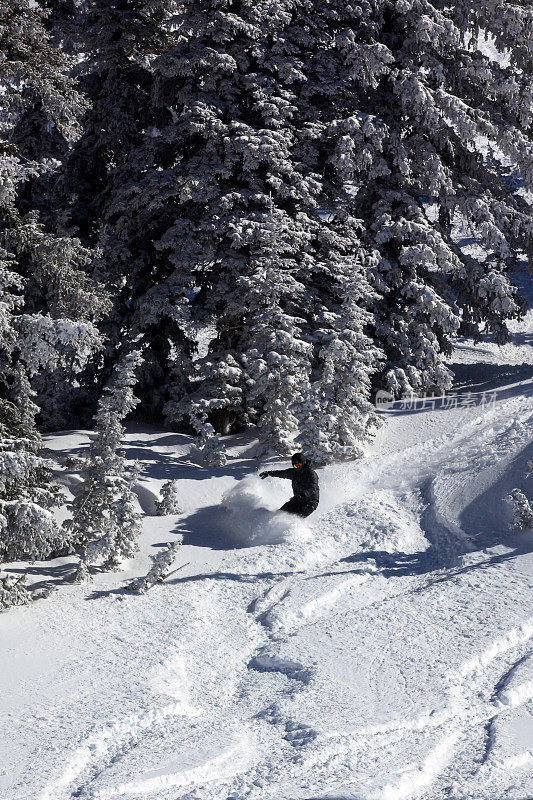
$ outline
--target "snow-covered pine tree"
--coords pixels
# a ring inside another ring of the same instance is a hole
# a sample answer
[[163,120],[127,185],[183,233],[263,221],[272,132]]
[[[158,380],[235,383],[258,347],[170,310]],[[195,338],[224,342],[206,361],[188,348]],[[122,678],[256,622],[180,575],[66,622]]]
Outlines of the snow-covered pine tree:
[[259,219],[255,227],[255,235],[262,246],[250,260],[251,275],[242,275],[239,281],[241,308],[246,310],[242,332],[247,393],[248,406],[260,410],[257,422],[261,444],[260,452],[264,454],[273,451],[286,455],[294,450],[294,441],[299,432],[301,420],[297,411],[302,409],[301,399],[308,397],[312,347],[302,334],[302,327],[307,321],[296,313],[298,298],[303,296],[305,288],[289,271],[292,266],[295,273],[298,265],[295,250],[295,242],[291,240],[291,222],[284,213],[274,214],[270,208],[268,221]]
[[[528,10],[522,1],[505,10],[502,4],[435,0],[363,0],[352,4],[331,0],[310,3],[235,2],[229,7],[215,0],[184,0],[175,8],[156,0],[145,10],[134,0],[122,5],[92,0],[85,7],[101,44],[79,49],[91,54],[81,69],[102,101],[93,131],[110,145],[99,149],[98,207],[84,236],[103,247],[108,279],[118,290],[110,342],[125,328],[143,331],[150,350],[144,375],[146,406],[156,412],[170,395],[169,418],[181,413],[189,398],[190,418],[213,457],[221,459],[215,434],[232,420],[244,426],[263,417],[265,440],[271,439],[271,419],[283,449],[302,425],[312,425],[313,413],[306,404],[271,407],[275,384],[284,389],[282,365],[291,364],[290,380],[311,403],[309,383],[320,381],[325,322],[337,324],[343,280],[334,281],[337,265],[348,264],[360,245],[354,235],[355,219],[363,220],[362,247],[378,256],[370,271],[376,293],[375,322],[364,323],[363,335],[373,335],[386,353],[381,382],[397,394],[449,387],[452,375],[442,362],[457,329],[480,336],[482,327],[501,341],[506,335],[505,320],[520,314],[520,302],[506,272],[516,253],[531,240],[531,214],[515,185],[505,180],[502,169],[482,153],[485,140],[518,165],[526,188],[533,182],[527,132],[531,116]],[[476,49],[470,40],[484,23],[511,55],[507,68]],[[135,98],[123,111],[112,85],[105,62],[131,74]],[[453,226],[458,219],[471,227],[487,258],[466,252],[453,237]],[[266,262],[280,294],[271,307],[253,307]],[[216,332],[206,357],[192,363],[196,327],[216,323]],[[76,209],[76,170],[65,171],[65,209]],[[273,258],[267,229],[273,217],[279,242]],[[351,448],[366,424],[352,416]],[[258,353],[258,365],[250,375],[248,352]],[[274,347],[270,365],[260,351]],[[146,33],[156,26],[152,47]]]
[[0,194],[0,244],[12,257],[11,269],[19,276],[17,314],[12,324],[17,328],[19,358],[25,365],[40,404],[39,381],[51,397],[49,407],[76,381],[75,376],[100,345],[100,337],[93,323],[102,312],[105,302],[103,294],[96,291],[83,270],[94,256],[75,239],[57,235],[43,226],[31,205],[27,190],[32,178],[49,173],[59,164],[51,158],[56,153],[54,143],[61,142],[64,151],[79,133],[78,118],[87,106],[68,74],[74,62],[53,44],[45,28],[46,14],[39,5],[15,0],[0,6],[0,48],[4,56],[0,65],[0,82],[5,90],[1,96],[2,120],[0,125],[2,190]]
[[47,256],[38,249],[45,238],[51,243],[53,236],[45,233],[34,214],[23,212],[25,188],[29,179],[52,169],[53,141],[63,140],[65,146],[78,134],[77,117],[85,105],[67,74],[72,63],[53,45],[44,27],[44,12],[40,6],[19,0],[0,3],[0,83],[2,87],[0,125],[0,387],[2,397],[0,412],[0,497],[2,520],[0,539],[0,558],[45,558],[65,545],[65,533],[56,527],[50,509],[56,499],[51,486],[49,465],[39,454],[41,444],[35,425],[35,417],[38,411],[32,381],[38,373],[53,371],[58,362],[71,354],[73,375],[99,344],[99,336],[93,325],[78,318],[78,308],[74,320],[62,311],[53,318],[46,312],[50,309],[34,307],[30,297],[39,281],[39,269],[53,270],[54,264],[46,265]]
[[64,538],[55,525],[50,509],[54,502],[54,496],[49,483],[51,474],[48,463],[38,454],[42,444],[34,423],[37,408],[32,400],[32,393],[24,366],[20,361],[13,367],[16,352],[21,341],[20,334],[16,324],[19,319],[15,313],[22,303],[19,292],[22,287],[21,279],[11,269],[14,258],[4,251],[0,253],[0,283],[2,294],[0,306],[0,376],[4,395],[11,395],[12,401],[5,397],[0,400],[0,561],[21,558],[45,558],[64,544]]
[[168,420],[181,420],[187,416],[191,426],[198,437],[198,449],[206,466],[223,466],[226,462],[226,457],[220,434],[230,432],[235,416],[234,409],[241,405],[242,397],[242,368],[238,360],[238,354],[227,351],[215,352],[201,358],[195,359],[190,369],[188,387],[190,392],[184,397],[185,384],[181,381],[171,387],[170,394],[178,398],[167,402],[164,408]]
[[[345,21],[337,43],[344,50],[347,73],[358,89],[353,111],[331,121],[332,134],[345,136],[331,146],[330,162],[343,164],[353,187],[353,213],[365,221],[365,243],[380,252],[374,283],[381,296],[377,309],[376,335],[386,352],[382,383],[396,395],[450,385],[452,377],[442,361],[449,350],[451,337],[458,329],[478,337],[487,332],[502,342],[507,334],[505,321],[520,314],[521,302],[507,272],[518,252],[532,245],[532,215],[516,184],[507,180],[502,165],[490,161],[483,152],[487,143],[518,167],[525,189],[533,187],[533,162],[529,135],[533,113],[531,11],[527,2],[507,3],[430,0],[364,0],[351,4],[339,2],[332,3],[338,15],[332,25]],[[454,237],[454,223],[467,225],[480,248],[468,253]],[[483,46],[483,30],[492,36],[508,64],[493,59]]]
[[24,303],[24,334],[29,338],[25,350],[44,353],[38,364],[32,366],[32,383],[39,409],[39,423],[41,430],[54,430],[79,424],[77,409],[84,392],[80,387],[83,383],[86,366],[102,349],[102,340],[97,325],[109,307],[109,300],[103,286],[94,282],[89,274],[94,269],[95,253],[81,245],[80,240],[47,231],[34,212],[29,212],[21,221],[11,239],[18,256],[18,271],[22,273],[25,280]]
[[533,509],[528,499],[521,490],[514,488],[506,498],[513,508],[514,528],[518,531],[533,528]]
[[156,503],[156,511],[157,515],[180,514],[182,511],[179,500],[179,480],[171,480],[162,485],[161,491],[161,497]]
[[320,347],[309,394],[302,399],[308,415],[301,413],[302,422],[299,445],[313,463],[318,464],[357,457],[362,451],[361,444],[380,423],[373,406],[368,399],[370,393],[372,377],[383,355],[365,332],[372,321],[372,316],[360,303],[374,294],[368,283],[367,274],[373,263],[372,257],[361,250],[356,256],[343,265],[337,265],[331,283],[337,286],[338,298],[336,304],[325,307],[317,318],[317,339]]
[[136,462],[117,499],[110,512],[110,523],[109,540],[106,550],[106,557],[103,565],[103,569],[117,570],[125,559],[132,558],[139,549],[138,538],[142,527],[141,522],[142,516],[137,509],[137,498],[133,488],[138,480],[140,472],[140,464]]
[[77,14],[67,7],[65,14],[56,13],[55,26],[58,36],[68,36],[79,56],[75,74],[92,105],[83,118],[83,133],[71,150],[52,187],[55,207],[61,209],[63,224],[89,247],[98,247],[101,256],[97,273],[113,297],[113,308],[99,327],[106,335],[105,363],[96,367],[93,383],[97,390],[110,374],[122,341],[143,333],[146,345],[137,388],[145,418],[160,416],[167,394],[169,372],[176,383],[180,365],[187,375],[192,345],[187,334],[187,294],[195,289],[190,281],[183,287],[175,266],[161,252],[156,243],[175,218],[172,183],[165,168],[172,159],[162,128],[172,126],[172,115],[155,88],[152,63],[156,55],[170,46],[169,29],[164,24],[176,7],[175,0],[89,0],[77,6]]
[[[309,396],[309,385],[318,357],[316,330],[319,306],[337,301],[339,286],[327,286],[330,278],[359,243],[353,229],[344,164],[327,156],[347,135],[339,127],[337,137],[332,122],[356,108],[357,92],[342,48],[337,43],[348,15],[342,3],[333,13],[328,4],[235,3],[229,8],[213,0],[186,1],[174,21],[175,48],[155,61],[158,95],[173,112],[173,126],[161,132],[175,154],[167,169],[175,194],[176,222],[161,236],[161,249],[195,280],[198,290],[192,302],[193,318],[210,315],[217,329],[206,357],[195,362],[193,386],[189,396],[191,418],[207,414],[201,421],[215,427],[213,412],[223,408],[227,417],[245,424],[259,422],[263,445],[287,452],[309,414],[300,398]],[[230,356],[237,367],[227,388],[222,385]],[[181,396],[166,408],[170,416],[184,405]],[[354,436],[365,427],[356,421]]]
[[31,593],[26,589],[25,585],[26,575],[10,575],[0,573],[0,611],[4,610],[10,607],[15,606],[28,604],[32,598]]
[[131,591],[135,591],[139,593],[144,593],[157,583],[163,581],[170,571],[170,568],[174,562],[178,551],[182,543],[181,537],[177,540],[170,543],[155,556],[152,559],[152,566],[147,574],[139,577],[130,582],[127,587]]
[[[95,437],[91,443],[85,465],[81,471],[83,483],[72,504],[72,518],[63,523],[73,540],[83,547],[81,561],[91,561],[98,555],[108,555],[90,548],[91,542],[105,541],[109,543],[116,539],[115,500],[125,491],[123,508],[124,514],[129,513],[126,507],[130,505],[125,474],[125,461],[120,449],[125,430],[123,421],[139,402],[132,392],[136,382],[136,373],[142,361],[141,350],[133,350],[122,357],[115,367],[112,377],[103,392],[95,419]],[[135,524],[129,517],[126,526],[129,530],[135,529]]]
[[[56,524],[51,509],[58,502],[54,487],[50,484],[51,474],[50,463],[39,454],[42,446],[40,437],[34,426],[34,418],[37,408],[32,402],[32,394],[25,372],[19,365],[15,370],[12,388],[17,403],[4,399],[0,400],[0,562],[25,558],[42,560],[65,547],[67,543],[66,537]],[[0,344],[5,344],[7,340],[0,337]]]
[[[140,164],[134,155],[146,136],[154,133],[159,122],[157,115],[161,110],[154,102],[151,60],[166,44],[168,36],[162,24],[175,6],[174,0],[88,0],[82,4],[65,3],[55,8],[52,22],[55,36],[62,40],[68,38],[70,50],[77,53],[77,62],[73,72],[81,89],[90,102],[82,121],[82,134],[71,149],[53,184],[54,200],[62,210],[66,225],[77,233],[85,244],[95,245],[99,240],[102,225],[107,223],[116,195],[134,184]],[[142,248],[143,232],[137,231],[135,242],[124,235],[119,239],[117,230],[110,227],[106,231],[108,238],[104,255],[106,275],[119,286],[128,264],[135,261],[135,253]]]

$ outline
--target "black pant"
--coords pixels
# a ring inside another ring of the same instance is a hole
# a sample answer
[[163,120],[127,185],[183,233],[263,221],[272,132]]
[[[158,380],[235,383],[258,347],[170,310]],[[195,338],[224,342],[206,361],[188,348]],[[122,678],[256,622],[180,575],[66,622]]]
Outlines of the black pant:
[[316,509],[318,504],[300,499],[296,497],[293,497],[279,509],[287,513],[297,515],[303,518],[307,517]]

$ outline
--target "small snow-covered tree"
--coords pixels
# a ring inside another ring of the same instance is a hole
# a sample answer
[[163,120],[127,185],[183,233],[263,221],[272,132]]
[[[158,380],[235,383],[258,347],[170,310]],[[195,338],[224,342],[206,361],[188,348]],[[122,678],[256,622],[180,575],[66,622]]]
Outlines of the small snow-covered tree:
[[71,577],[72,583],[84,583],[91,580],[91,574],[89,569],[89,565],[86,548],[82,546],[79,560],[76,569]]
[[1,524],[0,529],[0,561],[11,561],[19,559],[42,560],[48,558],[52,553],[57,552],[67,545],[68,540],[66,535],[57,525],[52,513],[37,503],[24,499],[20,499],[12,501],[0,501]]
[[[136,462],[129,477],[125,480],[118,497],[110,508],[103,525],[103,534],[100,538],[89,541],[85,546],[82,560],[86,562],[86,569],[87,573],[89,564],[101,561],[102,570],[117,570],[123,561],[134,556],[138,549],[138,537],[141,530],[141,514],[137,511],[134,487],[139,477],[140,467]],[[85,570],[80,566],[78,579],[84,576]]]
[[51,463],[40,455],[42,443],[34,424],[36,407],[32,401],[32,394],[25,372],[19,365],[14,371],[12,390],[17,401],[0,400],[0,561],[28,558],[33,560],[44,559],[67,546],[67,538],[57,525],[50,509],[58,503],[56,487],[51,484]]
[[162,485],[161,491],[161,497],[156,503],[156,513],[161,516],[165,515],[182,513],[182,508],[180,507],[179,494],[179,480],[171,480]]
[[[206,466],[223,466],[226,462],[226,456],[220,437],[220,433],[229,433],[234,409],[240,406],[242,401],[243,369],[232,352],[214,352],[193,362],[189,376],[189,394],[184,398],[184,384],[180,382],[177,386],[170,389],[171,395],[176,395],[181,399],[168,401],[164,408],[168,421],[180,421],[187,416],[192,427],[198,438],[198,448]],[[200,387],[195,392],[195,386]]]
[[43,559],[66,544],[65,535],[58,529],[50,509],[57,502],[55,493],[50,483],[51,474],[50,465],[39,453],[41,446],[40,438],[31,424],[34,419],[25,417],[14,403],[0,399],[0,561],[28,558]]
[[17,576],[4,574],[0,573],[0,611],[4,610],[10,607],[28,604],[32,598],[31,593],[26,589],[25,585],[26,575]]
[[512,505],[513,509],[514,523],[514,528],[518,531],[533,528],[533,509],[528,499],[523,492],[516,488],[514,488],[507,497],[508,502]]
[[138,538],[142,528],[141,520],[142,516],[137,509],[137,497],[134,491],[134,487],[138,480],[140,469],[140,465],[136,463],[126,484],[123,488],[119,497],[111,511],[111,519],[114,530],[113,541],[104,565],[104,569],[117,569],[122,561],[133,557],[139,548]]
[[[85,465],[81,471],[83,482],[80,490],[72,503],[73,517],[64,524],[77,542],[86,548],[81,560],[89,556],[88,544],[94,540],[99,541],[106,535],[113,538],[116,527],[113,517],[115,500],[118,494],[126,490],[125,465],[124,458],[120,451],[121,442],[125,431],[123,421],[139,402],[132,392],[136,382],[136,372],[142,361],[141,350],[135,350],[122,357],[116,366],[111,379],[103,393],[95,419],[95,437],[91,444]],[[128,496],[126,492],[122,511],[127,517]]]
[[152,559],[152,566],[146,576],[142,576],[135,579],[126,587],[130,590],[140,593],[145,592],[158,582],[162,582],[170,571],[170,568],[174,562],[178,551],[182,543],[181,538],[171,543],[170,543],[155,556]]
[[201,456],[203,464],[207,467],[217,467],[224,466],[227,462],[227,458],[224,446],[221,440],[220,434],[216,433],[214,428],[210,423],[206,421],[206,416],[196,413],[191,413],[190,416],[191,423],[196,433],[198,433],[197,450]]

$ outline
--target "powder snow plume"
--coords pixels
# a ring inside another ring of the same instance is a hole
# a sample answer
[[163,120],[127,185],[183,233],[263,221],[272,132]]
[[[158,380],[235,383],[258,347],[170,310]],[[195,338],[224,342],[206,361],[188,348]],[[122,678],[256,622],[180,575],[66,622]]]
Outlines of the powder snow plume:
[[223,496],[222,502],[227,510],[220,522],[227,535],[239,547],[292,542],[304,542],[311,538],[311,530],[300,518],[266,507],[266,492],[258,479],[253,475],[241,481]]

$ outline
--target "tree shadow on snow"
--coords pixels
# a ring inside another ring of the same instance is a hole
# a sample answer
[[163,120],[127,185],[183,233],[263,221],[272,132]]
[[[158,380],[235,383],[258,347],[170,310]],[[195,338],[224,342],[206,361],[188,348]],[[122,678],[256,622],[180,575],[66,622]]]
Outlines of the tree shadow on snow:
[[89,594],[85,598],[86,601],[104,598],[113,596],[131,596],[129,597],[141,596],[135,592],[133,592],[124,586],[123,586],[110,589],[94,590]]
[[[194,575],[175,578],[164,582],[167,584],[182,584],[192,582],[196,582],[208,579],[224,581],[232,581],[240,583],[254,583],[258,580],[265,580],[289,577],[295,574],[299,574],[298,571],[270,572],[248,573],[242,573],[220,572],[202,573]],[[258,601],[254,599],[247,609],[248,612],[253,612],[255,603]]]
[[[8,566],[2,570],[10,574],[24,574],[28,577],[25,586],[28,590],[33,591],[41,589],[56,588],[61,585],[70,583],[76,571],[77,565],[71,562],[65,563],[29,566],[25,566],[21,568]],[[42,577],[42,580],[31,580],[30,576]]]
[[[149,442],[128,440],[120,448],[129,467],[136,461],[140,462],[140,478],[165,481],[177,479],[198,480],[204,480],[208,478],[231,476],[238,480],[256,471],[258,466],[255,458],[241,458],[233,464],[230,460],[224,467],[214,467],[206,468],[203,464],[194,462],[189,453],[184,454],[162,453],[153,448]],[[57,455],[57,451],[50,450],[48,454],[51,458],[63,464],[67,456],[87,457],[88,451],[87,446],[75,446],[61,451],[61,460]]]
[[[494,399],[498,402],[518,396],[527,396],[533,394],[533,366],[525,363],[518,365],[498,365],[489,363],[462,364],[462,363],[448,365],[455,375],[453,389],[447,395],[422,398],[417,401],[397,400],[388,409],[377,409],[386,417],[451,410],[469,406],[478,406],[480,411],[491,406]],[[529,383],[525,385],[508,385],[510,383],[526,382],[529,378]],[[458,396],[456,401],[449,399],[453,395]]]
[[[533,441],[516,454],[501,476],[493,482],[481,493],[476,496],[464,507],[459,515],[459,522],[462,529],[466,531],[477,549],[482,549],[502,544],[506,544],[522,534],[511,534],[509,528],[512,518],[512,507],[504,500],[513,488],[519,488],[532,500],[533,477],[525,478],[528,469],[527,464],[533,460]],[[504,437],[509,435],[505,432],[500,435]]]
[[[256,443],[247,443],[252,434],[229,437],[232,444],[242,444],[243,450],[234,462],[231,458],[225,466],[206,468],[198,454],[189,446],[185,452],[180,452],[180,448],[191,443],[191,437],[176,433],[163,433],[157,437],[158,430],[156,428],[150,438],[126,438],[120,448],[129,466],[138,459],[141,467],[140,478],[166,481],[176,479],[203,480],[207,478],[231,476],[238,480],[256,471],[258,466],[255,452],[257,447]],[[87,457],[90,445],[90,441],[59,449],[46,449],[49,457],[64,467],[68,457]],[[73,431],[66,431],[53,435],[57,438],[72,435]],[[128,424],[127,435],[138,433]],[[92,439],[95,432],[89,431]],[[67,473],[77,471],[67,469]],[[66,474],[61,470],[60,475]],[[166,448],[163,452],[159,448]]]
[[434,561],[429,558],[426,551],[410,554],[402,552],[397,552],[391,553],[387,551],[365,551],[365,552],[354,554],[340,559],[341,562],[352,563],[363,563],[373,560],[384,577],[411,576],[425,574],[435,569]]
[[227,511],[219,504],[199,508],[193,513],[179,520],[174,528],[172,533],[180,533],[183,537],[183,544],[209,548],[215,550],[228,550],[239,549],[238,545],[223,528],[222,520]]
[[[522,386],[509,386],[509,383],[524,381],[533,377],[533,366],[527,363],[508,365],[510,364],[478,363],[452,363],[448,365],[454,374],[454,382],[452,391],[457,392],[471,391],[475,393],[480,392],[495,392],[498,401],[522,394],[529,394],[528,387]],[[513,334],[518,344],[533,343],[533,334]]]
[[[511,549],[504,553],[495,553],[482,561],[446,569],[444,573],[442,566],[436,565],[428,551],[411,554],[401,552],[391,553],[384,551],[367,551],[342,558],[341,562],[352,563],[364,563],[372,560],[380,570],[380,574],[387,578],[396,577],[410,577],[434,573],[434,578],[430,579],[419,591],[438,583],[444,582],[464,574],[490,568],[533,552],[533,533],[529,532],[507,537],[506,545]],[[341,573],[324,573],[328,574],[345,574],[345,570]]]
[[[299,572],[297,571],[271,572],[247,573],[218,572],[200,573],[183,577],[178,576],[171,579],[165,580],[151,588],[148,592],[157,591],[157,585],[171,585],[184,584],[192,582],[199,582],[205,580],[232,581],[242,583],[254,583],[258,580],[272,580],[284,577],[289,577]],[[113,596],[128,596],[133,597],[140,596],[135,592],[130,591],[125,584],[122,586],[109,589],[95,590],[86,597],[86,600],[93,600]],[[247,611],[251,613],[254,609],[254,605],[257,601],[257,598],[249,606]]]

